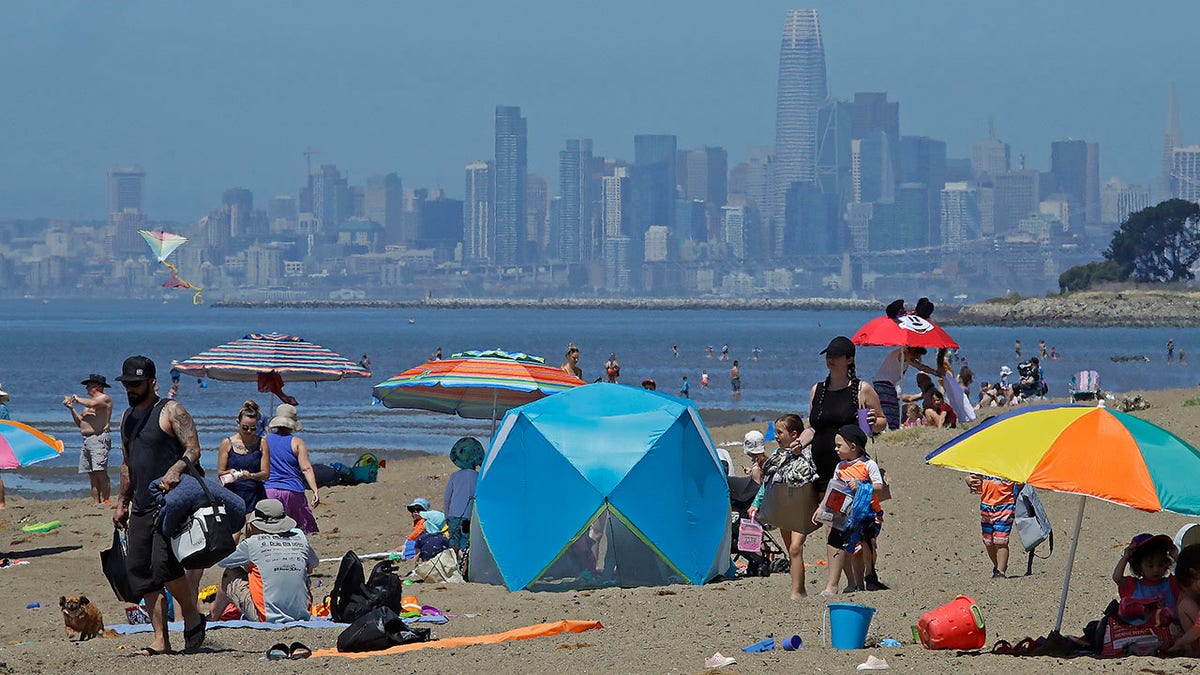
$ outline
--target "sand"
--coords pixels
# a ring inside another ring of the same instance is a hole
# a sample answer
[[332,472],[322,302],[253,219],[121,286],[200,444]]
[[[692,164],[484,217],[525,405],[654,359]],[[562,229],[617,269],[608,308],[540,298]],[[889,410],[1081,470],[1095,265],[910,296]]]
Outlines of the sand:
[[[67,643],[57,605],[59,595],[85,593],[103,610],[108,624],[122,621],[124,604],[115,599],[100,572],[97,553],[111,541],[110,511],[88,506],[83,499],[41,501],[10,497],[8,510],[0,511],[0,553],[31,562],[0,572],[0,673],[77,672],[116,673],[153,668],[162,673],[295,671],[300,672],[702,672],[704,659],[718,650],[739,660],[723,672],[851,672],[871,654],[887,659],[894,671],[1004,673],[1057,669],[1063,672],[1132,672],[1145,668],[1178,673],[1195,667],[1197,660],[1138,658],[1104,661],[1087,658],[1068,660],[933,652],[913,643],[910,628],[921,614],[965,593],[978,601],[987,623],[988,641],[1044,635],[1053,626],[1078,497],[1046,493],[1042,498],[1058,532],[1052,558],[1035,562],[1033,576],[994,580],[979,537],[977,497],[969,493],[959,473],[924,465],[923,456],[956,433],[950,430],[919,430],[897,434],[877,444],[875,453],[889,473],[895,498],[887,504],[881,544],[880,576],[893,590],[836,597],[877,608],[868,639],[896,638],[903,647],[841,652],[822,645],[824,567],[809,567],[807,599],[789,601],[785,574],[692,587],[620,589],[536,594],[474,584],[411,586],[422,602],[459,615],[447,625],[433,628],[435,637],[483,634],[545,621],[588,619],[603,622],[603,630],[504,644],[419,652],[361,660],[332,658],[272,664],[258,660],[272,643],[299,641],[316,649],[334,645],[337,630],[212,630],[202,654],[126,659],[121,657],[150,641],[147,635],[95,639],[81,644]],[[388,464],[374,485],[326,489],[317,514],[323,532],[312,538],[321,557],[336,557],[350,548],[363,553],[393,549],[411,526],[403,505],[413,496],[426,495],[437,505],[452,464],[443,456],[421,456]],[[1097,618],[1116,591],[1109,577],[1124,545],[1138,531],[1173,533],[1188,519],[1170,514],[1148,514],[1088,499],[1064,628],[1078,634],[1087,621]],[[1200,407],[1184,406],[1192,391],[1141,392],[1154,407],[1138,414],[1200,445]],[[781,638],[799,633],[806,644],[802,651],[745,654],[740,649],[769,635]],[[22,535],[22,525],[59,519],[65,525],[50,534]],[[740,439],[749,423],[711,429],[717,443]],[[824,542],[814,536],[805,550],[809,564],[824,558]],[[321,592],[331,585],[336,563],[320,568]],[[1021,573],[1025,560],[1016,554],[1010,572]],[[204,584],[214,583],[218,575],[209,570]],[[745,461],[738,448],[732,448],[736,463]],[[25,609],[33,601],[43,608]]]

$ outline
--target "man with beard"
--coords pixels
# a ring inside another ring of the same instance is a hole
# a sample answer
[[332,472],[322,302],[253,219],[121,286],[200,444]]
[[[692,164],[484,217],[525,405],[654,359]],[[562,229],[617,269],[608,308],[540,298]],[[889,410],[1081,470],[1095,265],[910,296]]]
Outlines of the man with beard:
[[156,365],[146,356],[132,356],[124,361],[121,377],[115,378],[124,385],[130,407],[123,415],[120,425],[123,455],[119,500],[112,520],[118,528],[127,527],[127,572],[133,592],[144,597],[154,631],[154,640],[150,646],[137,651],[136,655],[150,656],[170,652],[164,585],[171,593],[185,622],[185,651],[195,651],[204,643],[206,618],[197,611],[196,592],[185,576],[185,570],[173,554],[169,541],[155,525],[155,505],[149,491],[150,481],[160,479],[164,493],[178,485],[186,468],[185,457],[198,467],[201,450],[194,422],[181,403],[157,396]]

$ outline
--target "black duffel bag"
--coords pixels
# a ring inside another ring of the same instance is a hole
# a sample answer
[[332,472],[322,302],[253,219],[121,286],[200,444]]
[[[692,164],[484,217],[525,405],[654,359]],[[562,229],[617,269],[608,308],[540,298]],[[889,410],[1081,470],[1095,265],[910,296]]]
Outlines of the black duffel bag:
[[342,652],[361,652],[382,650],[394,646],[430,640],[430,629],[410,627],[393,611],[386,607],[377,607],[353,621],[337,638],[337,651]]

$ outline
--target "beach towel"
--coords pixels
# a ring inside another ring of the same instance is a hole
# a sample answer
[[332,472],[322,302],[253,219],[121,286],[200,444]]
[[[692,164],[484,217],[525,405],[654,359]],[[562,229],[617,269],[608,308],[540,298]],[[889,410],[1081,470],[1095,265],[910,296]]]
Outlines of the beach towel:
[[558,635],[564,633],[579,633],[588,630],[604,628],[599,621],[572,620],[557,621],[522,627],[499,633],[476,636],[467,636],[401,645],[378,651],[353,653],[342,653],[333,648],[322,649],[313,652],[310,658],[327,657],[363,658],[383,655],[396,654],[428,648],[449,648],[479,644],[495,644],[503,642]]
[[945,400],[954,411],[960,424],[975,421],[976,414],[968,396],[952,372],[944,374],[940,377],[943,387]]
[[[314,620],[273,623],[244,620],[231,620],[217,621],[209,620],[206,625],[207,630],[226,628],[242,628],[258,630],[283,630],[291,628],[307,628],[311,629],[328,628],[344,629],[350,624],[340,623],[327,620]],[[120,635],[127,635],[152,632],[154,627],[150,624],[131,624],[125,623],[105,626]],[[168,631],[184,631],[184,625],[182,620],[168,623]]]

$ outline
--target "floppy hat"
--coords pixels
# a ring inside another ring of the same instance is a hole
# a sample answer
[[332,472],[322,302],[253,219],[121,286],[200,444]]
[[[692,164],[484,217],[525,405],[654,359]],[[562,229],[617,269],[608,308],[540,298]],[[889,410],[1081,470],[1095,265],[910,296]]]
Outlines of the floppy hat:
[[282,501],[275,499],[265,499],[257,502],[250,518],[250,524],[262,532],[274,534],[284,533],[296,528],[297,524],[294,519],[286,515]]
[[433,510],[425,510],[419,514],[425,521],[424,525],[426,532],[433,534],[439,534],[445,529],[447,524],[446,517],[441,511]]
[[411,509],[415,507],[420,509],[422,511],[428,511],[431,506],[430,502],[427,498],[421,497],[417,497],[410,502],[407,506],[407,508]]
[[[454,465],[462,469],[473,469],[483,463],[484,451],[481,442],[472,437],[462,437],[455,442],[450,451],[450,457]],[[430,505],[426,504],[426,509]]]
[[279,405],[276,410],[276,414],[268,423],[268,428],[282,427],[287,428],[293,431],[303,431],[303,426],[297,416],[297,408],[293,405],[284,403]]
[[154,362],[148,357],[140,355],[135,355],[127,358],[124,362],[122,368],[122,374],[115,379],[119,382],[128,383],[141,382],[156,378],[156,368]]
[[91,373],[79,383],[85,386],[92,383],[97,384],[101,389],[111,388],[107,383],[105,376],[95,373]]
[[831,340],[827,347],[819,353],[822,355],[839,356],[848,356],[853,357],[855,354],[855,346],[851,340],[844,336],[837,336]]
[[751,430],[745,434],[744,441],[744,453],[748,456],[752,456],[758,454],[765,454],[766,451],[764,438],[762,432],[755,430]]

